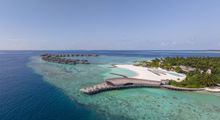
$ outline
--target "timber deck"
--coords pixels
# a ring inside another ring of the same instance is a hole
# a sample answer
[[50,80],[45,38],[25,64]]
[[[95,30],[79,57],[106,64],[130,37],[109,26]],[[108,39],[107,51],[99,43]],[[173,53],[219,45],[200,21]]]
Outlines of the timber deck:
[[113,79],[109,79],[104,82],[93,86],[80,89],[80,91],[86,94],[95,94],[101,92],[110,90],[114,90],[126,88],[143,87],[160,87],[161,83],[160,81],[145,80],[129,78],[117,78]]
[[169,85],[161,85],[161,88],[172,89],[170,90],[184,91],[202,91],[206,89],[204,88],[189,88],[177,87]]
[[106,91],[122,89],[131,88],[150,87],[159,88],[163,88],[172,90],[181,91],[203,91],[206,89],[204,88],[187,88],[177,87],[169,85],[166,85],[168,84],[163,82],[165,81],[146,80],[131,78],[112,78],[114,79],[109,79],[105,81],[104,82],[93,86],[80,89],[80,91],[86,94],[88,94],[90,95]]

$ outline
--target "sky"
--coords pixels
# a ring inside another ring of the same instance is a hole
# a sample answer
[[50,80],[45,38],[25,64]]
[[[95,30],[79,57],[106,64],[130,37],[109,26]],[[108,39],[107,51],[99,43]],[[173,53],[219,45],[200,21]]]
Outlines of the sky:
[[0,49],[3,50],[195,50],[220,49],[220,0],[0,0]]

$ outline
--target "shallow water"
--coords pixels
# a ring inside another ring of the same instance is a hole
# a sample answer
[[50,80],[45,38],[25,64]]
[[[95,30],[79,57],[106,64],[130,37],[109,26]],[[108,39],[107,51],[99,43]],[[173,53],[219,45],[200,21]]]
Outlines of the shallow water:
[[27,63],[30,62],[29,59],[32,56],[38,55],[43,53],[36,51],[35,52],[29,51],[8,51],[4,54],[0,54],[0,120],[75,120],[73,119],[80,120],[103,120],[102,115],[98,115],[95,111],[89,110],[85,107],[70,99],[65,95],[63,90],[59,89],[59,88],[50,84],[44,80],[41,75],[35,74],[31,68],[27,67]]
[[[117,119],[152,120],[170,119],[175,120],[188,120],[186,119],[195,120],[218,120],[220,117],[220,98],[219,94],[200,93],[186,92],[180,92],[167,90],[163,89],[147,88],[141,88],[121,90],[116,90],[102,93],[90,96],[83,94],[79,91],[80,88],[85,87],[99,83],[104,81],[106,78],[120,77],[109,73],[118,73],[123,74],[129,76],[133,76],[136,74],[131,71],[125,69],[113,68],[112,69],[111,64],[124,64],[131,63],[137,60],[144,59],[139,57],[130,57],[110,56],[106,55],[95,58],[88,58],[95,64],[85,65],[64,65],[49,63],[43,61],[38,57],[32,57],[28,65],[38,74],[42,75],[45,81],[56,87],[60,89],[72,100],[84,106],[91,111],[95,111],[99,114],[103,116],[107,119]],[[151,59],[152,57],[147,57],[147,59]],[[103,64],[96,64],[101,63]]]

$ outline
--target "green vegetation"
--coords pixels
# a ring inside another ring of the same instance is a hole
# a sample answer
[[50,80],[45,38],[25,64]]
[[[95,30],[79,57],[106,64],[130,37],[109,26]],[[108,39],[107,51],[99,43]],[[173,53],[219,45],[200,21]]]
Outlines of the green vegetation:
[[170,84],[175,86],[184,87],[194,88],[205,87],[215,86],[220,83],[220,57],[190,57],[186,58],[180,57],[170,58],[172,57],[166,57],[168,58],[163,58],[159,59],[157,58],[151,61],[140,61],[137,65],[148,67],[160,67],[169,70],[175,71],[179,73],[185,73],[187,77],[182,82],[170,81]]

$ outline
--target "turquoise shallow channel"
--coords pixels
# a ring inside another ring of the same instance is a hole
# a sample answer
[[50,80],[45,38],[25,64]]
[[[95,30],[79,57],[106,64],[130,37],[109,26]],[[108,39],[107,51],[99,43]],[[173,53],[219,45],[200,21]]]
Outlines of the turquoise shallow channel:
[[125,69],[112,68],[111,64],[132,64],[134,61],[144,59],[152,59],[150,58],[129,57],[111,56],[101,56],[96,58],[90,58],[88,59],[94,63],[87,65],[63,65],[59,64],[49,63],[42,61],[40,57],[32,57],[28,65],[30,67],[38,74],[42,75],[45,81],[62,90],[66,96],[89,109],[95,111],[99,114],[103,115],[107,119],[111,120],[115,119],[111,116],[117,116],[117,118],[128,120],[130,119],[135,120],[209,120],[219,120],[220,116],[220,94],[206,93],[184,92],[165,90],[167,89],[147,88],[141,88],[118,90],[110,91],[97,94],[93,95],[86,95],[80,92],[80,88],[85,87],[99,83],[103,82],[105,79],[119,77],[110,73],[117,73],[132,77],[137,74],[133,72]]

